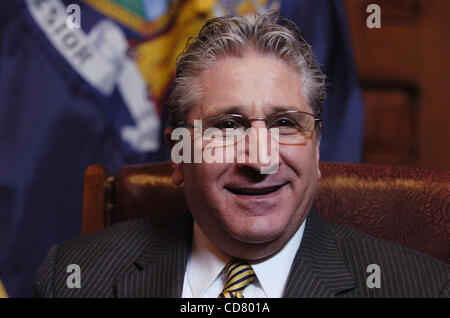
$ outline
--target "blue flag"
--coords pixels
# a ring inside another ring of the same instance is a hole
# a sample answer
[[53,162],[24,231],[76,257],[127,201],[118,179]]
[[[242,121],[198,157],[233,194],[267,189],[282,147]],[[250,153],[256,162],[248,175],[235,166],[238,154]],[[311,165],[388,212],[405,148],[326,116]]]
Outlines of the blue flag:
[[321,161],[359,162],[362,160],[362,155],[364,120],[364,111],[351,45],[347,22],[342,1],[338,0],[283,0],[280,12],[286,17],[294,21],[301,29],[307,41],[310,45],[328,79],[327,98],[324,103],[322,115],[323,124],[320,157]]
[[[31,13],[27,3],[16,1],[10,2],[2,1],[0,11],[1,17],[0,36],[1,40],[0,63],[0,267],[0,275],[10,297],[31,297],[35,273],[50,247],[54,244],[80,234],[81,222],[83,179],[85,169],[91,164],[102,163],[113,173],[120,167],[126,164],[168,160],[162,133],[163,127],[157,123],[159,128],[151,139],[154,143],[137,150],[133,144],[133,129],[136,125],[117,84],[106,95],[94,87],[79,73],[55,47]],[[125,140],[119,127],[129,127],[130,138]],[[69,47],[78,39],[69,36],[64,39]],[[41,2],[44,9],[45,1],[29,2],[37,6]],[[43,16],[50,21],[53,16]]]

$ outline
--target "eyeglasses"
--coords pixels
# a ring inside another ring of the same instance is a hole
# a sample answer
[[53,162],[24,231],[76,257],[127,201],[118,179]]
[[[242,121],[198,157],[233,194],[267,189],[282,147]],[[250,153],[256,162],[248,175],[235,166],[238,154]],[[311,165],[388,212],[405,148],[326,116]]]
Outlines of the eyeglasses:
[[[274,128],[278,129],[278,136],[276,141],[281,144],[292,145],[304,144],[307,138],[311,137],[315,127],[322,121],[310,113],[294,110],[289,110],[272,114],[265,118],[261,117],[253,118],[248,118],[239,114],[222,114],[209,117],[202,119],[201,123],[202,127],[203,138],[207,140],[211,140],[212,135],[214,139],[221,137],[222,139],[220,144],[226,146],[234,144],[249,134],[249,128],[251,128],[251,122],[256,121],[264,121],[269,132]],[[179,126],[195,128],[200,128],[183,122],[179,122]]]

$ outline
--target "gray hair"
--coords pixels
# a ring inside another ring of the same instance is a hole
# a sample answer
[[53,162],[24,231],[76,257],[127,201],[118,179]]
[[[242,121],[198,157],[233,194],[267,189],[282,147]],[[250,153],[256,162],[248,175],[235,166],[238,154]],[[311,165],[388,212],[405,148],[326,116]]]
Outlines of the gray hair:
[[178,57],[176,63],[176,76],[169,100],[169,127],[176,127],[185,121],[190,111],[201,96],[201,89],[195,80],[198,76],[220,58],[231,56],[240,57],[250,48],[261,54],[274,56],[286,62],[299,72],[302,83],[302,92],[308,104],[312,109],[317,118],[320,114],[323,102],[326,96],[325,87],[325,76],[321,71],[309,45],[305,40],[299,28],[291,21],[283,17],[275,9],[258,16],[257,14],[253,23],[243,17],[238,16],[213,18],[203,26],[197,37],[190,37],[185,49]]

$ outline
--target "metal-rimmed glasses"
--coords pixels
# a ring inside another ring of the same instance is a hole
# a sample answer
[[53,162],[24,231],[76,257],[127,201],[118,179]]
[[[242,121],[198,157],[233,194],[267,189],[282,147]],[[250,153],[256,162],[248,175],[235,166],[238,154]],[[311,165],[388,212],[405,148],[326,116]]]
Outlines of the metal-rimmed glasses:
[[[277,112],[266,117],[248,118],[239,114],[220,114],[205,118],[201,120],[201,128],[204,139],[219,141],[219,145],[227,146],[232,145],[242,140],[245,136],[249,135],[252,121],[264,121],[269,133],[274,128],[278,129],[278,134],[274,134],[277,142],[281,144],[292,145],[298,145],[305,144],[306,140],[311,137],[315,128],[322,121],[311,113],[294,110],[286,110],[288,111]],[[182,127],[187,127],[200,129],[200,127],[182,122],[177,123]]]

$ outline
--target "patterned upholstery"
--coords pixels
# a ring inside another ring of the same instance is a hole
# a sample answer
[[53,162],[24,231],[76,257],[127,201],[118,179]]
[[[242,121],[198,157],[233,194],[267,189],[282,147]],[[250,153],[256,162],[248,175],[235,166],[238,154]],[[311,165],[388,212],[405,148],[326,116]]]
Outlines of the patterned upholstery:
[[363,164],[326,163],[321,165],[322,177],[314,206],[318,213],[325,219],[331,222],[344,224],[376,237],[399,243],[406,246],[423,252],[450,263],[450,172],[423,168],[398,167]]
[[[373,236],[399,243],[450,263],[450,225],[449,221],[450,207],[450,171],[424,168],[398,167],[364,164],[340,163],[321,163],[320,167],[322,174],[314,206],[318,214],[328,221],[347,225]],[[108,178],[105,172],[99,177],[107,180],[106,202],[103,216],[93,218],[88,200],[103,199],[104,193],[94,196],[86,192],[87,185],[92,181],[88,176],[89,168],[86,174],[85,185],[85,200],[83,222],[83,234],[88,233],[108,225],[145,215],[156,210],[176,213],[186,208],[182,188],[173,185],[171,181],[171,166],[169,162],[164,162],[145,165],[127,166],[121,169],[115,178]],[[105,171],[103,167],[91,166],[91,178],[94,170]],[[86,226],[90,221],[100,219],[102,223]]]

